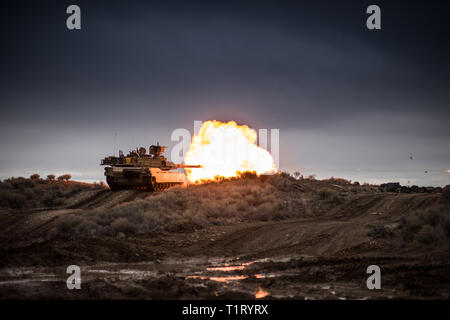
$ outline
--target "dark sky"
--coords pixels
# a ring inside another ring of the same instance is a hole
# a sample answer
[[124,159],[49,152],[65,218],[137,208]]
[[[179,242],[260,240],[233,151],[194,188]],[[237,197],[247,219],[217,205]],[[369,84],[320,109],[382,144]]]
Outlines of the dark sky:
[[[193,129],[193,120],[232,120],[256,128],[280,128],[280,169],[316,174],[320,177],[339,176],[361,181],[376,182],[388,180],[433,185],[450,184],[450,118],[449,101],[450,93],[449,32],[450,4],[446,1],[317,1],[47,1],[3,1],[0,7],[0,178],[22,175],[71,172],[78,179],[102,179],[103,170],[98,164],[101,158],[120,148],[126,151],[140,145],[148,146],[156,141],[171,146],[170,133],[177,128]],[[70,32],[66,27],[66,7],[71,4],[80,5],[82,14],[82,30]],[[371,31],[366,28],[366,7],[371,4],[380,5],[382,14],[382,30]]]

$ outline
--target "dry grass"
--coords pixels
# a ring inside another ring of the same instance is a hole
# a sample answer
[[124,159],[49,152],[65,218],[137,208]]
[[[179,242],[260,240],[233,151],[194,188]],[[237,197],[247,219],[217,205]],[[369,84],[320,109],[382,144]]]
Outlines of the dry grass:
[[321,180],[321,181],[326,182],[331,184],[344,185],[349,185],[351,184],[351,180],[349,180],[342,178],[336,178],[332,177],[330,178]]
[[450,185],[447,185],[447,186],[443,188],[442,192],[442,196],[446,205],[450,205]]
[[382,224],[370,225],[369,227],[368,236],[369,236],[375,239],[387,239],[391,240],[393,244],[399,247],[404,247],[412,245],[441,244],[450,241],[450,213],[448,207],[442,206],[434,208],[414,210],[401,218],[397,227],[393,229],[389,228]]
[[15,209],[22,209],[44,207],[56,207],[64,205],[65,201],[69,198],[82,191],[94,188],[104,188],[104,186],[97,184],[89,184],[70,181],[56,181],[49,179],[43,180],[36,173],[28,179],[22,177],[6,179],[0,183],[0,207]]
[[427,244],[428,243],[439,243],[447,241],[450,239],[450,212],[447,206],[434,209],[423,209],[414,211],[401,219],[399,229],[402,243],[415,242]]
[[318,193],[321,200],[323,200],[327,201],[331,203],[339,203],[343,202],[343,198],[339,195],[339,193],[329,188],[324,187],[320,189]]
[[162,231],[179,232],[188,232],[208,226],[233,224],[243,221],[262,221],[286,219],[302,215],[300,199],[287,201],[286,196],[286,190],[290,190],[291,178],[280,175],[257,177],[250,174],[243,175],[241,179],[227,180],[192,186],[185,188],[178,187],[148,198],[127,203],[105,211],[94,210],[80,215],[69,215],[61,220],[55,232],[60,235],[69,234],[76,236],[86,237],[95,236],[114,236],[120,233],[129,234],[135,234]]
[[369,225],[368,228],[369,226],[368,236],[375,239],[389,239],[393,237],[394,236],[394,232],[383,224],[376,224],[374,225]]

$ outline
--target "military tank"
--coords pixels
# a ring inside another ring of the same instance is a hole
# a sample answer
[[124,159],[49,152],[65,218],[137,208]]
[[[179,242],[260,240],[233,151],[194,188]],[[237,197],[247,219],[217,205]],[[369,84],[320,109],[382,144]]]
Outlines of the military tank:
[[166,159],[163,155],[166,147],[158,145],[151,145],[147,155],[146,148],[141,147],[131,151],[125,156],[122,151],[119,151],[119,156],[111,156],[104,158],[100,164],[106,166],[105,171],[106,181],[111,190],[134,189],[139,189],[151,191],[161,191],[173,186],[183,184],[186,180],[186,175],[182,172],[176,172],[172,170],[183,168],[199,168],[199,165],[190,165],[176,164]]

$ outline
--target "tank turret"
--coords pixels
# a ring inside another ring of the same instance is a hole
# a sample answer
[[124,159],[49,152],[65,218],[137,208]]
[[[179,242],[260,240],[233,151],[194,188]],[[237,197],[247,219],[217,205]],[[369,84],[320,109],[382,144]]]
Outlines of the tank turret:
[[126,156],[120,151],[118,157],[114,156],[105,157],[100,164],[105,166],[105,172],[106,180],[111,190],[132,189],[141,189],[153,191],[160,191],[175,185],[183,184],[186,180],[186,175],[182,172],[170,171],[181,168],[198,168],[201,166],[193,165],[176,164],[168,160],[163,155],[166,147],[158,144],[149,146],[148,154],[145,147],[136,148],[136,150],[131,150]]

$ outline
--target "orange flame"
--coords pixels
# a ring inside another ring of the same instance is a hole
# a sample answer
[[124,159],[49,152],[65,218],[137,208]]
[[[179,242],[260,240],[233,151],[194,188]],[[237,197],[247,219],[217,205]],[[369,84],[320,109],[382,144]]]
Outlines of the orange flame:
[[257,133],[245,125],[240,126],[233,121],[226,123],[214,120],[204,122],[198,134],[193,136],[190,146],[190,150],[186,153],[185,160],[185,164],[201,165],[201,168],[191,169],[186,169],[187,178],[191,182],[197,182],[207,180],[213,180],[218,176],[228,178],[237,176],[239,172],[251,171],[255,171],[258,175],[268,173],[276,173],[276,169],[273,158],[268,151],[256,145]]

